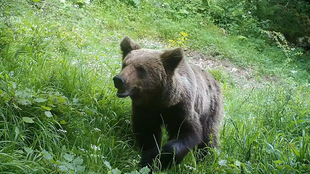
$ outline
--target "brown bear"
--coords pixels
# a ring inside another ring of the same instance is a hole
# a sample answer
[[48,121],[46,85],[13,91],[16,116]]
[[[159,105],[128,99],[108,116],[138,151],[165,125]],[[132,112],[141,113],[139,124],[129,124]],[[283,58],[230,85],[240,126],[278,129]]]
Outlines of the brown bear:
[[[197,66],[188,64],[184,58],[182,49],[178,48],[170,50],[158,50],[144,49],[138,44],[126,36],[120,44],[123,55],[121,73],[113,78],[115,87],[118,89],[117,96],[122,98],[129,96],[132,100],[132,127],[136,141],[142,152],[140,167],[153,166],[155,158],[159,160],[161,169],[169,168],[176,164],[180,163],[190,150],[195,148],[202,149],[206,147],[216,147],[220,146],[219,137],[221,122],[223,118],[223,105],[222,94],[220,86],[212,76]],[[169,136],[169,140],[167,144],[161,147],[162,137],[162,126],[166,129]]]

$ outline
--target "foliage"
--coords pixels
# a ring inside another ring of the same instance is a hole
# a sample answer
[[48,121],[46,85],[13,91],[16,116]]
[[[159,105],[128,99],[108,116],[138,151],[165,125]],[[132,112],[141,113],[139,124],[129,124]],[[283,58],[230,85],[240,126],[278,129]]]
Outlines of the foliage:
[[183,0],[179,1],[172,0],[158,3],[158,5],[166,9],[173,19],[185,19],[183,18],[202,16],[211,21],[218,26],[226,30],[228,33],[241,35],[247,37],[259,37],[268,39],[262,30],[266,30],[272,32],[279,32],[283,34],[289,42],[296,44],[302,45],[298,39],[310,35],[310,24],[309,22],[310,6],[309,2],[297,0],[290,1],[284,0],[249,0],[197,0],[187,1]]
[[[236,84],[228,73],[218,69],[209,71],[222,83],[225,99],[226,116],[221,134],[222,149],[210,149],[210,154],[204,162],[196,164],[194,157],[198,151],[192,151],[181,164],[172,169],[167,173],[269,173],[306,173],[310,171],[309,136],[310,95],[309,84],[309,64],[306,60],[309,53],[298,54],[302,49],[293,50],[279,35],[275,34],[279,47],[267,45],[261,38],[240,37],[240,33],[245,32],[255,35],[257,25],[251,25],[259,19],[246,13],[246,18],[242,17],[242,13],[248,7],[239,1],[203,1],[193,0],[191,4],[186,1],[126,1],[98,0],[86,1],[64,0],[5,0],[0,2],[0,51],[0,172],[9,173],[149,173],[149,168],[138,169],[139,153],[135,146],[130,128],[130,100],[117,99],[111,78],[119,71],[120,65],[119,43],[124,34],[136,38],[147,48],[185,47],[202,51],[215,59],[228,58],[237,65],[253,69],[256,80],[273,75],[281,79],[276,83],[257,84],[255,88],[247,88]],[[231,35],[225,34],[219,27],[229,26]],[[228,4],[222,15],[221,5]],[[219,26],[213,25],[212,21]]]
[[288,62],[292,61],[292,58],[296,56],[299,56],[303,54],[304,53],[299,50],[295,50],[295,48],[291,48],[289,45],[288,41],[287,41],[282,33],[273,31],[266,31],[266,30],[262,32],[264,32],[275,41],[277,45],[284,53],[287,59],[286,61]]
[[172,48],[175,47],[184,47],[186,46],[186,42],[188,35],[188,34],[184,32],[180,32],[178,38],[175,40],[171,39],[170,38],[168,47]]
[[257,16],[261,23],[265,24],[262,25],[263,29],[274,30],[283,33],[287,38],[290,42],[292,39],[292,37],[297,37],[306,36],[310,34],[309,26],[310,26],[309,18],[310,10],[310,6],[309,1],[297,0],[287,1],[285,0],[275,1],[254,1],[255,6],[253,6],[252,11],[253,15]]

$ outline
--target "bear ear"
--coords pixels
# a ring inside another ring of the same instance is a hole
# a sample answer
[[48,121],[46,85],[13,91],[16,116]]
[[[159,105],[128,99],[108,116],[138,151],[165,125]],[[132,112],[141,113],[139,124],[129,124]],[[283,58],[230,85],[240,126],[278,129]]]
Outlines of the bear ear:
[[169,50],[165,51],[161,56],[161,59],[163,64],[166,71],[167,72],[173,73],[174,71],[182,60],[183,58],[183,50],[180,48],[175,48],[177,49]]
[[140,49],[142,48],[139,44],[135,42],[127,36],[122,40],[122,41],[120,45],[123,55],[123,59],[125,58],[127,54],[133,50]]

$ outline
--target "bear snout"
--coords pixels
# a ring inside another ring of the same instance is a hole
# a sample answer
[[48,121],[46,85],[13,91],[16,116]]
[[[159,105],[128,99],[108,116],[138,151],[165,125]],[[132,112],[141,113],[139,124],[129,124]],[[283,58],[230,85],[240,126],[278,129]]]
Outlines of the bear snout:
[[118,75],[113,78],[113,79],[115,87],[116,88],[118,89],[117,96],[121,98],[124,98],[130,95],[130,90],[127,90],[126,87],[125,83],[126,83],[124,78]]
[[123,77],[119,76],[115,76],[113,79],[115,87],[115,88],[119,89],[123,88],[125,83],[125,79]]

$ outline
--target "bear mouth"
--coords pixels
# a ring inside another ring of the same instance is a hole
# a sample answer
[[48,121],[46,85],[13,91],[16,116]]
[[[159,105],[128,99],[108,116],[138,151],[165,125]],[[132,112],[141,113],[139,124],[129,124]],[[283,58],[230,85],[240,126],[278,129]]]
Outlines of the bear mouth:
[[117,96],[120,98],[124,98],[129,96],[130,94],[130,92],[126,90],[122,89],[119,89],[117,93]]

